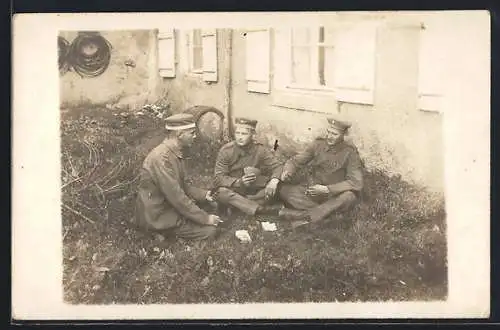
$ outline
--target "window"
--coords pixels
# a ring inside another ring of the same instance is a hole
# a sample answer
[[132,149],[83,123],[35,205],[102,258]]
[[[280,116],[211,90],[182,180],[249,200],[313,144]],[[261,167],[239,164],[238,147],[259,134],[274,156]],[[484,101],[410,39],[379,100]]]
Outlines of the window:
[[333,66],[334,56],[334,35],[332,29],[318,28],[293,28],[290,35],[290,55],[291,59],[290,76],[290,82],[289,87],[308,89],[323,89],[326,87],[333,87],[333,74],[334,70]]
[[158,65],[159,73],[161,77],[166,77],[170,78],[175,77],[176,73],[175,48],[175,29],[167,29],[158,32]]
[[190,73],[203,74],[203,80],[209,82],[217,82],[217,31],[214,29],[196,29],[191,31],[188,36],[189,66]]
[[336,110],[339,102],[343,102],[373,105],[374,100],[376,41],[377,24],[371,22],[365,23],[338,23],[329,26],[286,28],[280,28],[275,30],[274,54],[273,103],[278,106],[324,112],[331,112]]
[[195,73],[203,73],[203,63],[202,44],[202,40],[201,29],[196,29],[191,31],[189,35],[189,52],[190,56],[189,63],[189,71]]

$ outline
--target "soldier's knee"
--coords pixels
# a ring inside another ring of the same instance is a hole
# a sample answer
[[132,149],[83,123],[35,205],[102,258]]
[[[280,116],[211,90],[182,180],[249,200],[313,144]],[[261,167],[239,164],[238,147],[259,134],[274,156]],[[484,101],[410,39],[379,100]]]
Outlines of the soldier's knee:
[[293,191],[294,187],[295,186],[287,184],[283,184],[279,186],[279,190],[278,192],[281,197],[286,196],[287,196]]
[[348,206],[352,205],[356,202],[357,198],[356,194],[355,194],[351,191],[347,191],[342,193],[341,193],[339,197],[341,201],[342,201],[344,205]]
[[229,201],[229,199],[235,195],[235,192],[225,187],[220,187],[217,191],[217,201],[224,203]]
[[208,239],[213,237],[216,233],[216,227],[214,226],[204,226],[200,228],[200,236],[199,234],[200,239]]

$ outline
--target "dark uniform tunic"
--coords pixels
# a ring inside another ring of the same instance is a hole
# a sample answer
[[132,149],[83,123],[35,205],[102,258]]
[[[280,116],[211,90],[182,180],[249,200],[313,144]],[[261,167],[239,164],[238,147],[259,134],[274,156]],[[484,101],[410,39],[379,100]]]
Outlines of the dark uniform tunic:
[[356,147],[352,144],[344,140],[333,146],[329,146],[325,138],[318,138],[311,143],[304,151],[299,153],[285,163],[284,170],[292,174],[302,167],[308,164],[311,168],[312,176],[312,185],[318,184],[327,186],[329,191],[328,195],[322,196],[309,196],[305,194],[307,187],[304,185],[283,185],[280,190],[280,198],[295,208],[302,210],[308,210],[312,221],[317,221],[326,217],[335,211],[340,211],[347,210],[358,198],[363,186],[363,179],[362,164]]
[[152,150],[143,163],[140,175],[140,180],[137,197],[136,220],[138,225],[144,228],[162,231],[167,230],[174,230],[177,235],[189,239],[203,239],[215,233],[215,226],[207,225],[209,214],[198,206],[194,201],[205,201],[207,190],[185,184],[185,167],[182,153],[176,140],[165,139],[162,143]]
[[[219,151],[215,167],[215,184],[218,188],[218,202],[225,204],[231,205],[248,214],[253,215],[259,206],[265,203],[263,190],[271,178],[275,178],[280,179],[282,168],[282,164],[270,149],[259,143],[250,143],[248,146],[240,147],[233,141],[223,146]],[[253,167],[257,168],[261,171],[256,180],[251,186],[247,187],[238,181],[244,174],[244,167]]]

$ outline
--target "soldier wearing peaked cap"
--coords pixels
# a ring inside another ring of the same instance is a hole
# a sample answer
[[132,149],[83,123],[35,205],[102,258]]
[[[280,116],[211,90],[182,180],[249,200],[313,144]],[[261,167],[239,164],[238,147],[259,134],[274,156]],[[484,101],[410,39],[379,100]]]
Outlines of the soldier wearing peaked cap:
[[168,137],[148,154],[143,163],[140,174],[140,179],[137,196],[135,221],[138,226],[148,230],[152,230],[160,232],[173,232],[179,237],[195,240],[201,240],[211,237],[215,232],[216,227],[220,220],[218,216],[209,214],[198,206],[197,202],[213,202],[213,198],[207,190],[188,185],[185,181],[185,166],[183,156],[184,150],[192,146],[196,137],[196,124],[192,115],[183,113],[170,116],[166,120],[166,129],[171,132]]
[[312,167],[313,185],[296,185],[284,184],[280,187],[279,196],[291,209],[285,208],[280,211],[279,216],[284,219],[297,220],[296,225],[300,225],[323,220],[333,213],[341,213],[350,209],[357,201],[363,186],[362,164],[356,147],[351,143],[344,141],[344,135],[351,126],[349,122],[329,117],[326,137],[321,137],[315,140],[302,151],[287,161],[284,166],[281,180],[285,182],[289,181],[299,168],[308,165]]
[[277,213],[279,209],[274,205],[269,205],[274,198],[276,193],[282,168],[281,162],[277,159],[272,150],[259,143],[255,142],[254,138],[257,121],[252,119],[238,117],[235,121],[235,129],[234,140],[228,143],[221,148],[217,156],[215,170],[216,197],[219,204],[232,206],[249,215]]

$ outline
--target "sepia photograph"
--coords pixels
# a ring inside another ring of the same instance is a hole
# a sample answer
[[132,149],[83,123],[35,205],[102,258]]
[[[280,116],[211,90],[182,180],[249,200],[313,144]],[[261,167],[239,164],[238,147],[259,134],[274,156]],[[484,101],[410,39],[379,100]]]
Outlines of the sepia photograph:
[[[122,24],[117,28],[89,24],[54,28],[53,43],[44,46],[57,48],[56,61],[50,69],[57,76],[55,114],[57,119],[59,184],[52,184],[60,196],[58,234],[50,239],[60,241],[60,278],[63,304],[73,306],[220,304],[238,305],[257,304],[279,304],[352,303],[444,303],[449,301],[453,274],[450,241],[462,240],[449,230],[464,205],[450,204],[462,174],[456,174],[450,166],[489,164],[489,154],[475,154],[470,164],[448,155],[470,145],[488,144],[490,139],[460,142],[448,134],[468,134],[452,116],[464,111],[481,116],[467,120],[467,125],[489,132],[489,17],[487,13],[421,12],[330,12],[302,17],[299,12],[273,22],[272,15],[238,24],[220,18],[209,24],[174,21],[156,19],[143,26]],[[488,227],[489,206],[483,196],[468,201],[481,200],[487,208],[468,221]],[[488,231],[483,240],[475,241],[479,261],[489,257]],[[489,284],[489,264],[484,265],[478,283]],[[467,188],[470,194],[489,188],[489,177],[484,187]],[[488,304],[483,285],[477,290]],[[474,313],[487,313],[484,306]]]

